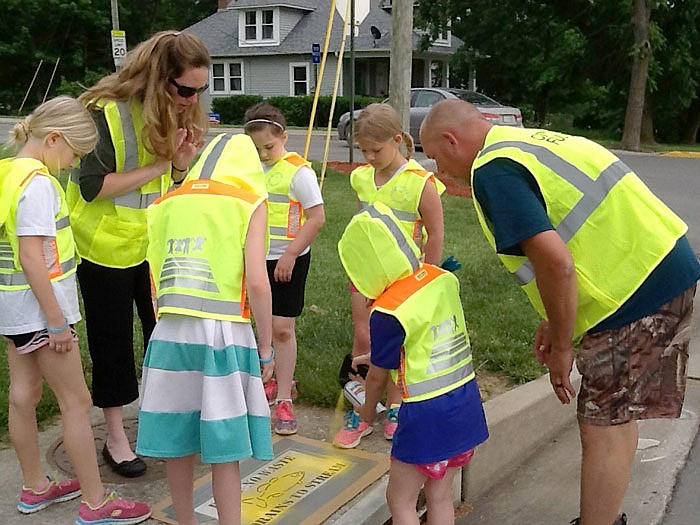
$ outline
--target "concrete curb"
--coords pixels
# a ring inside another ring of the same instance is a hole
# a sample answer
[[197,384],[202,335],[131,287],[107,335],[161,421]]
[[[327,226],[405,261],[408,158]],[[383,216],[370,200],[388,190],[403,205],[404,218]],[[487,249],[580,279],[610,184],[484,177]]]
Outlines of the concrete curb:
[[[486,402],[484,406],[489,428],[490,437],[485,443],[479,446],[473,460],[463,472],[463,500],[475,500],[515,471],[544,444],[576,420],[575,401],[568,405],[562,405],[553,393],[548,373],[540,378],[504,393]],[[572,374],[572,384],[577,391],[581,378],[575,368]]]

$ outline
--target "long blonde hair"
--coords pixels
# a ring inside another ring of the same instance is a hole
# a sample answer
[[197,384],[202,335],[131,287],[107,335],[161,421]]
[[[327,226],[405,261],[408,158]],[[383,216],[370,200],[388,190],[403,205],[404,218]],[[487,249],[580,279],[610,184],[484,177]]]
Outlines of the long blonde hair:
[[206,131],[208,122],[200,103],[189,105],[182,114],[177,114],[168,87],[172,79],[180,77],[189,68],[209,67],[210,63],[209,53],[204,43],[195,35],[177,31],[169,30],[159,32],[140,44],[127,54],[122,70],[105,77],[80,96],[80,100],[92,107],[101,99],[125,101],[136,100],[143,103],[144,131],[144,144],[150,152],[164,158],[172,158],[176,145],[176,133],[178,128],[183,127],[192,130],[199,128]]
[[394,108],[390,105],[386,103],[372,103],[363,109],[354,125],[353,134],[353,139],[364,138],[380,143],[390,140],[397,135],[401,135],[403,144],[405,151],[400,152],[409,160],[415,151],[414,143],[412,138],[409,133],[405,132],[402,128],[400,117]]
[[58,96],[43,103],[22,121],[15,124],[10,133],[9,144],[17,149],[25,145],[30,136],[42,139],[51,132],[58,132],[77,156],[83,156],[92,151],[96,146],[98,139],[98,133],[94,122],[90,114],[81,102],[68,96]]

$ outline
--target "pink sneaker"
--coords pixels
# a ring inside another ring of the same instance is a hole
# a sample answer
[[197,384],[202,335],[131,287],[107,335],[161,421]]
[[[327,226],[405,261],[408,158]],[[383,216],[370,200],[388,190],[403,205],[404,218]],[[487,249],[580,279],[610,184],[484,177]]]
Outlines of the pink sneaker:
[[131,525],[139,523],[149,518],[151,514],[150,506],[144,503],[136,502],[126,499],[118,498],[115,492],[110,492],[98,507],[94,508],[83,500],[80,505],[76,525]]
[[392,440],[398,425],[398,415],[400,407],[400,404],[392,404],[390,408],[386,411],[386,417],[383,424],[384,434],[385,439]]
[[[270,406],[274,405],[276,401],[278,389],[278,385],[275,376],[268,381],[268,382],[264,384],[264,388],[267,400]],[[298,396],[297,385],[297,380],[293,378],[292,383],[291,392],[291,396],[292,402],[296,400]]]
[[346,414],[344,427],[336,433],[333,440],[333,444],[337,447],[347,449],[358,447],[362,438],[372,433],[373,427],[359,417],[353,410],[349,410]]
[[76,498],[81,495],[80,485],[77,479],[72,479],[64,480],[59,482],[54,477],[47,476],[48,482],[46,488],[41,491],[37,491],[23,486],[20,495],[17,507],[19,511],[24,514],[30,514],[41,510],[55,503],[68,501]]
[[276,434],[283,435],[291,435],[297,433],[297,421],[294,412],[293,406],[291,402],[287,400],[282,400],[276,403],[274,411],[274,430]]

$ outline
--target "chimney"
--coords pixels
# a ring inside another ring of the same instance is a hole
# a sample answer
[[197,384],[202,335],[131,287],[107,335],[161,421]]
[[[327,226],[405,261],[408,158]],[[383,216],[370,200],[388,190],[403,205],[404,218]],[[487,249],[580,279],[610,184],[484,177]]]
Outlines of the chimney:
[[220,11],[225,10],[228,6],[230,2],[230,0],[218,0],[218,11]]

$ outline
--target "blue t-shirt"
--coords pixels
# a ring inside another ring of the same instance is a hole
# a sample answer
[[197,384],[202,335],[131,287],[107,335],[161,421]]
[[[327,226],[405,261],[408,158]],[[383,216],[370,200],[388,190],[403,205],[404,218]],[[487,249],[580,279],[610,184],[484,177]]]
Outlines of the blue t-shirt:
[[[449,392],[428,400],[403,403],[399,411],[398,426],[393,438],[391,454],[400,461],[411,464],[426,464],[449,459],[474,448],[488,438],[488,431],[477,382],[473,380]],[[374,311],[370,318],[371,361],[374,366],[389,370],[398,369],[400,361],[400,351],[405,339],[405,332],[396,318],[383,312]]]
[[[541,232],[554,229],[548,217],[544,200],[534,177],[523,165],[509,159],[498,158],[477,169],[474,175],[473,192],[492,228],[498,253],[509,255],[523,255],[519,243]],[[684,292],[700,278],[700,266],[687,239],[684,235],[677,241],[676,245],[647,278],[636,292],[613,314],[588,331],[592,333],[619,328],[653,313],[661,306]]]

